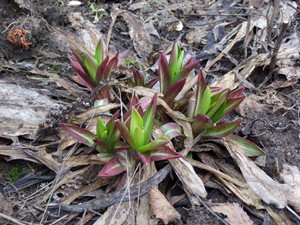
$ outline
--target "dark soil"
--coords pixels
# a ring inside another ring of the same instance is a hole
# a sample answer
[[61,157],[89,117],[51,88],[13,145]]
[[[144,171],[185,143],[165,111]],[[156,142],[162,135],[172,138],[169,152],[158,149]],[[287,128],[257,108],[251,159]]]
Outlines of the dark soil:
[[[18,4],[11,0],[1,0],[0,5],[0,79],[14,82],[39,89],[45,89],[44,82],[38,80],[34,82],[28,78],[36,76],[27,72],[35,65],[39,70],[58,73],[62,79],[72,82],[70,78],[73,74],[67,56],[70,51],[68,46],[64,46],[64,42],[59,44],[48,35],[51,31],[50,27],[69,32],[77,32],[71,25],[68,16],[69,12],[81,12],[85,20],[94,21],[94,15],[89,8],[89,1],[85,1],[81,6],[71,7],[66,5],[66,1],[47,0],[35,1],[22,1],[26,7],[21,8]],[[243,117],[243,122],[237,132],[240,136],[248,138],[262,148],[266,153],[266,161],[264,171],[273,178],[280,181],[278,172],[281,170],[282,162],[299,167],[300,163],[300,128],[299,107],[300,97],[299,80],[289,87],[274,89],[264,88],[276,80],[285,81],[284,77],[273,76],[262,88],[255,90],[247,90],[247,95],[265,96],[275,94],[281,101],[282,105],[271,105],[265,99],[260,100],[260,104],[268,104],[267,108],[262,111],[250,107],[243,116],[236,114],[231,116]],[[203,207],[196,206],[192,207],[187,201],[184,205],[178,205],[176,209],[182,214],[182,223],[190,225],[195,224],[222,224],[209,212]],[[161,38],[152,35],[152,39],[155,53],[166,49],[174,39],[187,33],[187,29],[182,31],[167,31],[167,14],[165,20],[157,21],[155,25]],[[124,20],[118,17],[113,30],[110,45],[114,46],[116,50],[121,51],[128,49],[130,53],[136,54],[131,40],[128,34],[128,28]],[[127,1],[95,1],[97,6],[105,9],[107,13],[103,15],[100,22],[95,25],[103,34],[107,34],[111,20],[110,13],[113,5],[118,4],[119,8],[126,10],[129,6]],[[208,188],[207,204],[223,202],[240,202],[237,198],[231,195],[226,196],[218,190]],[[0,181],[2,185],[10,181],[12,177],[9,172],[17,164],[1,160]],[[28,35],[24,34],[28,48],[19,39],[19,43],[12,43],[8,41],[7,36],[12,28],[16,28],[27,31]],[[252,74],[248,80],[257,87],[269,71],[261,69]],[[186,39],[182,38],[181,40],[186,51],[199,56],[203,44],[187,44]],[[174,16],[185,21],[185,23],[194,24],[200,23],[198,17],[194,16],[184,17],[180,9],[176,9]],[[152,14],[161,7],[157,2],[157,8],[150,9],[144,8],[135,11],[137,16]],[[246,211],[257,224],[263,224],[263,219],[251,210]],[[29,217],[22,218],[18,217],[20,207],[15,207],[12,216],[25,221],[31,222]],[[149,54],[148,60],[151,64],[157,60],[158,54]],[[46,89],[64,90],[54,83],[50,83]],[[26,175],[30,166],[26,165],[20,173],[20,178]],[[1,145],[10,145],[12,141],[5,139],[0,139]],[[61,99],[66,103],[70,103],[79,96]],[[233,67],[224,60],[222,66]],[[28,192],[23,190],[20,194],[26,196]],[[18,71],[13,70],[11,66],[18,67]],[[56,98],[54,94],[49,94],[49,97]],[[29,140],[21,139],[25,143],[29,143]],[[16,161],[20,165],[24,162]],[[39,188],[32,185],[32,189]],[[145,58],[140,60],[145,62]],[[35,222],[39,218],[34,218]],[[289,213],[285,212],[291,217]]]

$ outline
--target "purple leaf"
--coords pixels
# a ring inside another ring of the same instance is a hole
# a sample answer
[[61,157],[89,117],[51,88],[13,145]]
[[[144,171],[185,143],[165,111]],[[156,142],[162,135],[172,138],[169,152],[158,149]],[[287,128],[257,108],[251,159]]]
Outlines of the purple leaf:
[[151,159],[150,152],[147,152],[143,154],[138,151],[135,150],[134,152],[135,156],[141,159],[141,160],[144,164],[148,164],[149,163]]
[[102,147],[106,147],[106,142],[97,138],[94,138],[94,142],[99,146]]
[[213,124],[211,119],[206,115],[200,114],[198,114],[195,118],[192,124],[192,129],[195,136],[199,135],[202,132],[206,129],[207,129],[211,128]]
[[252,142],[248,140],[237,135],[230,134],[229,137],[233,142],[241,147],[245,152],[248,157],[255,157],[263,155],[265,155],[265,153],[262,149]]
[[116,191],[118,191],[122,189],[125,185],[127,181],[127,174],[128,176],[127,172],[125,172],[118,184],[117,188],[116,186]]
[[243,95],[244,97],[243,92],[245,88],[245,86],[242,87],[237,89],[236,90],[229,93],[228,98],[232,98],[243,97]]
[[113,101],[111,99],[110,91],[110,87],[108,86],[103,86],[100,90],[101,95],[103,99],[108,99],[109,102]]
[[109,62],[106,66],[104,71],[103,74],[104,80],[106,80],[110,79],[111,71],[114,69],[116,69],[118,62],[118,58],[119,52],[117,52],[117,53]]
[[61,127],[74,138],[83,143],[89,146],[90,147],[92,147],[94,143],[94,139],[95,135],[89,131],[83,128],[76,125],[63,123],[60,123]]
[[178,51],[180,51],[179,49],[177,40],[175,40],[173,44],[173,45],[170,57],[169,64],[169,68],[170,76],[173,76],[175,74],[176,70],[176,65],[178,62]]
[[135,86],[144,86],[145,84],[145,80],[143,75],[133,66],[131,66],[131,69],[133,73],[134,80]]
[[168,146],[164,146],[152,151],[151,152],[151,161],[159,161],[171,159],[178,158],[182,157],[182,155],[174,150]]
[[173,122],[168,122],[170,123],[167,123],[160,127],[160,128],[166,137],[170,140],[176,137],[181,136],[185,136],[182,133],[182,128],[177,123]]
[[160,79],[161,93],[165,94],[170,84],[170,79],[171,81],[170,75],[168,63],[166,58],[164,54],[165,53],[160,53],[159,58],[159,65],[158,70]]
[[159,78],[154,78],[156,79],[153,79],[146,83],[145,86],[146,87],[151,89],[159,80]]
[[71,65],[76,72],[77,76],[79,77],[82,82],[83,80],[84,85],[91,88],[92,89],[96,87],[97,86],[89,76],[88,73],[86,73],[79,62],[74,60],[70,55],[69,58]]
[[117,128],[120,130],[121,134],[126,141],[131,147],[132,149],[136,149],[136,146],[134,141],[131,136],[129,131],[125,125],[119,120],[117,120],[116,123]]
[[227,136],[233,132],[239,125],[242,121],[242,119],[240,119],[233,122],[227,123],[226,123],[215,126],[210,129],[205,133],[204,137],[216,137],[218,138]]
[[109,60],[109,56],[107,56],[102,62],[98,68],[96,76],[96,78],[98,82],[101,81],[105,81],[104,74],[105,69]]
[[125,168],[118,162],[116,158],[112,158],[107,162],[101,170],[99,174],[98,173],[98,177],[110,177],[118,175],[124,172],[125,170]]
[[179,93],[182,89],[185,83],[186,79],[187,78],[184,78],[179,80],[174,83],[169,87],[164,95],[164,99],[167,104],[171,107],[173,106],[173,104],[174,100]]
[[[178,76],[180,77],[178,78],[183,78],[187,77],[192,70],[200,64],[201,60],[197,60],[197,61],[192,62],[188,64],[185,64],[182,70],[180,71]],[[190,58],[193,60],[193,57]]]

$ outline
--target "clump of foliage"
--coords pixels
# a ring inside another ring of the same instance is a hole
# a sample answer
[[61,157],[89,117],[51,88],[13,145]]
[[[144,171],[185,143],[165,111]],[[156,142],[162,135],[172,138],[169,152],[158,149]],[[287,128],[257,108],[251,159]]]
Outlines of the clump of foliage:
[[[190,72],[199,64],[200,60],[194,61],[193,56],[183,65],[184,51],[178,47],[178,42],[174,41],[169,63],[163,53],[159,54],[159,78],[146,82],[144,76],[132,65],[133,80],[129,81],[129,87],[142,86],[151,89],[156,82],[160,81],[160,93],[155,93],[152,98],[148,96],[141,99],[133,92],[128,110],[123,116],[119,117],[119,110],[115,112],[106,125],[99,116],[96,135],[88,130],[72,124],[61,124],[62,128],[73,137],[89,147],[95,147],[101,157],[107,161],[100,172],[98,177],[111,177],[124,174],[123,178],[132,173],[140,162],[147,164],[154,161],[162,161],[183,156],[175,150],[170,141],[175,137],[182,136],[180,126],[169,118],[167,122],[161,120],[157,113],[158,97],[176,111],[176,105],[181,105],[190,119],[194,137],[200,137],[200,142],[206,138],[221,138],[227,136],[242,147],[250,157],[263,152],[252,142],[232,134],[241,122],[241,119],[225,123],[219,122],[240,104],[245,97],[243,93],[244,87],[232,91],[228,89],[207,87],[202,69],[199,73],[196,91],[190,90],[188,95],[194,98],[183,100],[189,104],[181,104],[182,99],[176,100],[176,96],[182,89]],[[103,40],[99,40],[94,56],[74,50],[75,60],[70,56],[71,63],[76,72],[79,81],[91,90],[96,87],[99,82],[110,79],[111,71],[117,66],[118,54],[110,61],[108,56],[104,58]],[[153,139],[154,124],[164,124],[161,129],[165,136]],[[109,90],[101,88],[100,95],[104,98],[109,99]],[[121,180],[119,187],[123,186],[125,179]]]
[[[80,84],[86,86],[91,91],[98,86],[100,82],[105,82],[111,80],[111,75],[112,70],[116,68],[118,63],[118,53],[111,59],[109,59],[109,56],[106,56],[104,43],[102,39],[100,39],[95,50],[95,54],[93,56],[88,53],[81,53],[77,50],[71,47],[71,49],[75,57],[69,56],[70,62],[71,60],[71,65],[75,71],[77,75],[73,79]],[[100,90],[100,98],[109,100],[111,99],[110,95],[109,86],[103,86]]]

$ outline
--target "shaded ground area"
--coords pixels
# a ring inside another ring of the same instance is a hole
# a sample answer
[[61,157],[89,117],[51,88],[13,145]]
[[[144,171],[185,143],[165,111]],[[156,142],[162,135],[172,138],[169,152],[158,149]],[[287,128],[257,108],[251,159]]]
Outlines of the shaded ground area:
[[[283,183],[280,172],[284,163],[300,168],[300,95],[299,70],[300,66],[299,49],[299,5],[294,1],[287,1],[285,10],[280,13],[274,22],[266,19],[268,4],[261,1],[205,1],[201,4],[197,1],[88,1],[76,6],[68,5],[75,1],[67,1],[1,0],[0,5],[0,85],[2,90],[0,98],[0,137],[0,153],[1,157],[0,174],[2,190],[0,212],[10,218],[0,218],[3,223],[13,223],[12,217],[25,223],[60,224],[92,224],[107,212],[115,213],[111,203],[97,211],[92,210],[79,213],[58,210],[57,204],[68,206],[82,203],[110,192],[118,181],[106,179],[98,181],[97,176],[100,166],[96,163],[72,165],[70,170],[60,174],[61,158],[73,151],[75,157],[89,153],[88,147],[73,147],[75,142],[64,138],[66,134],[57,126],[61,122],[83,123],[82,113],[91,113],[93,100],[87,89],[75,83],[72,78],[74,74],[69,62],[68,55],[72,46],[79,50],[92,52],[99,38],[103,37],[109,48],[108,54],[112,56],[118,51],[120,52],[119,65],[114,75],[121,80],[131,75],[129,65],[139,66],[147,78],[157,77],[158,53],[162,51],[169,53],[173,40],[178,39],[186,54],[202,60],[201,65],[206,74],[206,79],[211,85],[233,89],[240,85],[245,85],[247,98],[230,116],[230,120],[241,117],[244,121],[235,133],[252,141],[264,150],[267,157],[261,157],[259,164],[267,174],[275,180]],[[231,190],[210,172],[197,169],[195,170],[204,181],[209,196],[201,203],[196,199],[186,195],[185,186],[178,181],[177,175],[173,172],[160,184],[160,188],[183,218],[174,224],[224,224],[226,217],[209,209],[219,203],[236,202],[242,205],[244,210],[255,224],[300,224],[299,220],[286,209],[279,210],[274,207],[260,210],[246,204]],[[277,58],[276,68],[272,70],[268,67],[282,27],[281,18],[284,14],[288,14],[289,24]],[[210,149],[204,151],[199,148],[201,153],[209,152],[216,162],[233,167],[240,174],[240,169],[223,147],[223,156]],[[125,213],[127,217],[120,224],[142,224]],[[149,212],[144,215],[152,215],[146,223],[143,219],[143,224],[162,224]],[[140,205],[147,204],[148,194],[146,200],[141,200]],[[121,212],[117,217],[122,218]]]

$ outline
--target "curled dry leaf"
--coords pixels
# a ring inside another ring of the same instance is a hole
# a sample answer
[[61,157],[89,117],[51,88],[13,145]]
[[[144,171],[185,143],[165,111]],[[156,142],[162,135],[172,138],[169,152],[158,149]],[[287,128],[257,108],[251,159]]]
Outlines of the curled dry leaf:
[[152,52],[153,48],[153,44],[152,44],[150,35],[144,27],[143,23],[136,17],[132,13],[124,11],[121,15],[122,15],[124,19],[127,23],[129,28],[129,34],[133,42],[134,47],[137,52],[139,56],[146,59],[148,55]]
[[175,172],[180,180],[188,190],[188,191],[197,196],[203,197],[204,199],[207,195],[207,192],[202,181],[195,171],[191,164],[187,161],[181,158],[177,159],[175,159],[169,160]]
[[299,167],[289,165],[287,164],[283,164],[283,170],[280,175],[281,177],[288,186],[289,184],[289,191],[286,192],[286,196],[288,201],[288,204],[292,205],[299,214],[300,212],[300,172],[298,168]]
[[212,209],[214,212],[221,213],[227,216],[227,217],[225,220],[231,225],[242,225],[240,224],[247,225],[251,225],[255,224],[253,222],[247,214],[242,208],[239,204],[235,203],[231,204],[232,203],[225,203],[217,206],[213,206]]
[[278,208],[285,208],[287,205],[287,199],[286,194],[289,190],[289,186],[285,184],[281,184],[275,181],[270,177],[251,160],[247,157],[244,151],[240,146],[236,144],[228,137],[224,137],[223,140],[224,144],[229,152],[231,156],[237,163],[247,183],[250,187],[265,203],[270,204],[274,204]]
[[181,216],[168,201],[165,197],[158,189],[156,186],[151,186],[150,195],[150,202],[153,212],[156,216],[156,218],[158,218],[162,220],[164,224],[167,224],[171,222],[175,222],[176,219],[180,219],[182,217]]

